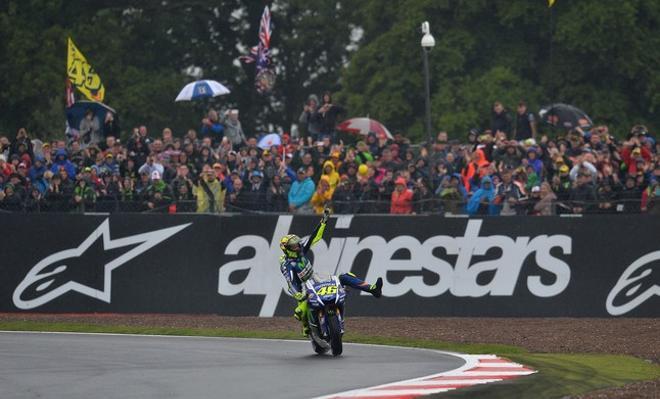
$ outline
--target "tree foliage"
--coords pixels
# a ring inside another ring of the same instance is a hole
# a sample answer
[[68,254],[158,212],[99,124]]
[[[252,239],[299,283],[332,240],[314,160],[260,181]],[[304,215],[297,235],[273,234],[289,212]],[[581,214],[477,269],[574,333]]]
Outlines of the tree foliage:
[[[235,0],[147,0],[86,1],[82,0],[7,0],[0,3],[0,133],[11,134],[22,125],[39,137],[62,135],[64,123],[64,86],[67,36],[71,36],[102,78],[106,88],[106,103],[119,111],[124,131],[142,122],[155,131],[170,126],[178,135],[190,127],[198,127],[202,111],[208,106],[240,108],[242,120],[249,133],[265,131],[270,123],[287,129],[296,119],[308,94],[339,90],[338,101],[348,107],[351,116],[369,115],[414,138],[423,137],[424,103],[420,22],[429,20],[437,44],[430,54],[433,129],[445,129],[455,136],[462,136],[470,127],[487,127],[492,102],[499,99],[512,108],[520,98],[528,101],[532,109],[549,102],[569,102],[586,110],[597,121],[611,124],[621,135],[634,123],[646,123],[652,128],[660,128],[660,3],[653,0],[605,1],[600,0],[558,1],[549,10],[545,0],[407,0],[388,2],[376,0],[343,0],[311,2],[300,0],[245,1]],[[274,92],[267,96],[259,96],[253,88],[254,71],[236,60],[257,42],[259,20],[265,4],[271,7],[273,23],[272,55],[279,75]],[[219,80],[233,91],[230,95],[197,103],[173,103],[173,99],[184,84],[194,79],[188,72],[195,70],[203,72],[200,77]],[[356,31],[362,34],[354,44]]]
[[422,21],[429,20],[437,44],[429,54],[432,91],[432,118],[434,128],[447,130],[455,136],[462,136],[472,127],[487,127],[492,103],[498,99],[513,109],[519,100],[524,99],[536,110],[543,104],[558,102],[572,103],[586,110],[597,121],[611,124],[621,135],[635,123],[644,123],[656,128],[660,127],[659,97],[660,65],[659,3],[652,0],[613,1],[585,0],[578,2],[557,0],[553,8],[548,9],[545,0],[511,0],[490,1],[484,0],[402,1],[384,8],[379,0],[362,1],[357,11],[365,32],[358,51],[343,75],[342,97],[354,114],[369,114],[393,129],[403,131],[413,137],[422,137],[424,112],[421,34],[418,28]]

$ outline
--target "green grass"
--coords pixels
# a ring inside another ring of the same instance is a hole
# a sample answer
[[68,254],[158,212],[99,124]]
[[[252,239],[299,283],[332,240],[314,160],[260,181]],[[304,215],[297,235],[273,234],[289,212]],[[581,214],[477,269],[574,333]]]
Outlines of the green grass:
[[[490,344],[461,344],[418,339],[374,337],[348,333],[345,337],[345,342],[350,342],[425,348],[475,354],[484,353],[496,354],[531,367],[539,371],[534,375],[500,383],[474,387],[443,394],[442,398],[470,398],[477,397],[500,398],[557,398],[615,386],[620,386],[637,381],[660,378],[660,366],[648,362],[631,356],[598,354],[530,353],[522,348],[508,345]],[[280,339],[302,339],[296,332],[264,331],[250,331],[227,329],[169,327],[120,326],[77,323],[55,323],[24,321],[0,321],[0,330],[23,331],[64,331],[69,332],[170,335]]]

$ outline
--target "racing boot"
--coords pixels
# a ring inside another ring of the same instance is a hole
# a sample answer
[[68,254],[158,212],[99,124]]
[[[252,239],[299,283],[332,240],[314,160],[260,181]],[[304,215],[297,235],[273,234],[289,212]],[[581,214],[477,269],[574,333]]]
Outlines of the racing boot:
[[382,294],[382,288],[383,282],[382,278],[379,277],[376,281],[376,283],[371,285],[369,288],[369,292],[376,298],[380,298]]
[[302,322],[304,315],[304,311],[301,307],[297,307],[294,311],[294,318],[297,320]]

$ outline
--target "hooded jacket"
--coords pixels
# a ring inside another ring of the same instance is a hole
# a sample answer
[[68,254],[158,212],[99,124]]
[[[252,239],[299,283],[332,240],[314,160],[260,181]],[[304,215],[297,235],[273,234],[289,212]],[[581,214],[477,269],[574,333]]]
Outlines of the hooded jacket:
[[334,193],[334,189],[332,187],[328,187],[326,190],[321,193],[319,189],[322,185],[326,184],[329,186],[329,179],[327,175],[323,175],[320,180],[317,186],[317,189],[312,196],[311,200],[311,204],[313,207],[316,214],[323,214],[326,204],[331,201]]
[[[495,190],[492,186],[492,179],[488,176],[484,176],[481,180],[481,186],[472,196],[469,201],[467,205],[467,211],[469,215],[477,215],[479,212],[482,199],[486,198],[488,201],[488,215],[497,215],[497,207],[493,204],[493,200],[495,196]],[[490,183],[490,187],[488,189],[484,188],[485,183]]]
[[[59,149],[56,153],[51,170],[54,174],[58,174],[60,167],[64,167],[67,172],[69,180],[74,180],[76,175],[76,169],[75,165],[68,160],[68,155],[65,149]],[[60,159],[61,156],[65,156],[63,160]]]
[[[340,178],[340,177],[337,171],[336,170],[334,163],[329,160],[325,162],[324,161],[322,175],[321,177],[326,176],[328,177],[328,183],[330,184],[330,188],[333,192],[339,182]],[[328,167],[329,166],[333,169],[328,173],[326,173],[326,167]]]

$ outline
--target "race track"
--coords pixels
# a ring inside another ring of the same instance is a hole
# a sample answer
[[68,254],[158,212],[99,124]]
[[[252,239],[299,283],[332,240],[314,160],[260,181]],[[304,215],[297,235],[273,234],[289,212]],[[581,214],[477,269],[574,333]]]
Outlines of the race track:
[[309,342],[215,338],[52,333],[24,333],[0,332],[0,398],[171,398],[307,398],[438,373],[458,368],[464,364],[464,359],[435,351],[351,344],[345,344],[343,356],[337,358],[315,355]]

